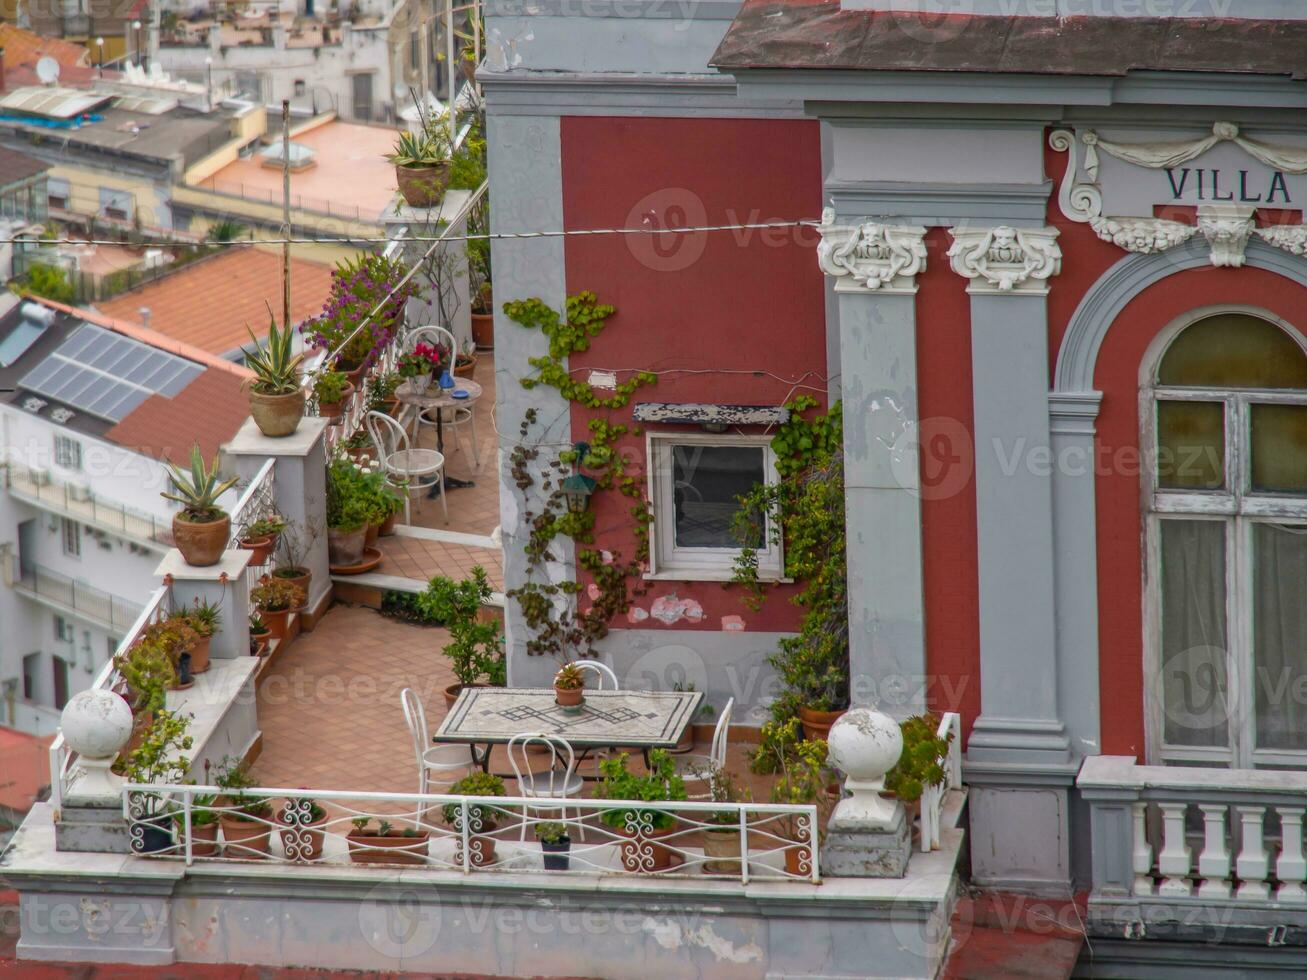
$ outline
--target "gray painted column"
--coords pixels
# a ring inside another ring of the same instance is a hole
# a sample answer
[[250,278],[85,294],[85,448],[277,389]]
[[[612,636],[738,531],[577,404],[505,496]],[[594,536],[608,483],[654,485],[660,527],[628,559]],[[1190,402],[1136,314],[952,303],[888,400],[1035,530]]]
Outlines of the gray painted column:
[[832,210],[823,216],[818,257],[823,271],[835,278],[843,408],[851,701],[905,716],[923,709],[926,680],[919,474],[915,300],[916,276],[925,267],[924,227],[889,226],[866,222],[837,226]]
[[[566,297],[564,241],[560,238],[491,241],[495,306],[496,411],[500,434],[499,469],[502,535],[506,590],[521,585],[528,571],[524,551],[528,533],[523,515],[528,509],[538,514],[545,495],[540,490],[540,473],[571,439],[570,405],[550,388],[524,389],[518,380],[534,373],[527,360],[547,353],[548,344],[540,331],[524,329],[503,314],[505,301],[535,297],[562,311]],[[492,102],[487,105],[492,120],[487,128],[492,232],[499,233],[563,228],[560,125],[558,117],[500,115]],[[525,655],[526,630],[517,603],[509,598],[505,611],[510,686],[548,686],[558,665],[548,658]],[[531,466],[536,485],[523,493],[512,478],[510,452],[521,439],[518,429],[528,408],[536,408],[538,420],[529,429],[525,442],[540,445],[541,455]],[[574,552],[570,539],[559,537],[552,546],[558,561],[545,572],[551,581],[573,578]]]

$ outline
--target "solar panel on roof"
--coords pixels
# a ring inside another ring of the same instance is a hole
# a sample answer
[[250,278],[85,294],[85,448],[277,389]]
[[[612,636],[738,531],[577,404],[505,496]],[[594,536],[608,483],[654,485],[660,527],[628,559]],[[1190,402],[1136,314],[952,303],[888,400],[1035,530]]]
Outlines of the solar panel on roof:
[[112,422],[119,422],[154,393],[174,397],[204,370],[200,365],[90,324],[84,324],[66,339],[57,349],[18,381],[20,387]]

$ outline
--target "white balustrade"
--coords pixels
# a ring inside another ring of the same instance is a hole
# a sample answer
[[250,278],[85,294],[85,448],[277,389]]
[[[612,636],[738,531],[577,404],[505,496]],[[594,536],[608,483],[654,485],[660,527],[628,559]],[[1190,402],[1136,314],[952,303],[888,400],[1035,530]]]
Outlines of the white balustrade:
[[1162,815],[1163,845],[1158,855],[1158,870],[1164,877],[1158,889],[1158,894],[1166,896],[1188,896],[1193,886],[1188,877],[1191,867],[1192,854],[1186,842],[1185,819],[1187,803],[1163,803],[1158,805]]
[[1242,846],[1236,864],[1236,869],[1240,882],[1236,897],[1243,899],[1265,899],[1269,897],[1269,889],[1266,882],[1269,872],[1269,860],[1263,840],[1265,806],[1237,806],[1241,821]]
[[1304,858],[1302,832],[1304,809],[1295,807],[1278,807],[1281,825],[1281,849],[1276,865],[1276,877],[1281,881],[1275,895],[1277,901],[1289,903],[1307,903],[1307,892],[1302,884],[1307,877],[1307,862]]
[[1230,897],[1231,890],[1229,881],[1231,866],[1231,856],[1226,844],[1226,816],[1228,808],[1225,804],[1198,804],[1204,818],[1204,844],[1198,865],[1199,874],[1203,880],[1198,892],[1199,896],[1204,898],[1225,899]]

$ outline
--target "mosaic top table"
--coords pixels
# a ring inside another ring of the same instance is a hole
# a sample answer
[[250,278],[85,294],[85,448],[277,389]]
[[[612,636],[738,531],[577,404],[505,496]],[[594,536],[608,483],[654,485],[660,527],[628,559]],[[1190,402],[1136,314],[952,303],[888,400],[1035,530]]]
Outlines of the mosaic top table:
[[[464,689],[432,738],[434,742],[468,743],[478,764],[488,770],[491,745],[508,743],[513,736],[525,733],[542,733],[562,736],[577,750],[613,747],[631,747],[646,752],[655,748],[674,748],[697,712],[703,696],[702,691],[663,692],[587,690],[580,710],[567,711],[556,704],[554,689],[478,687]],[[478,745],[485,745],[484,753],[475,752]]]

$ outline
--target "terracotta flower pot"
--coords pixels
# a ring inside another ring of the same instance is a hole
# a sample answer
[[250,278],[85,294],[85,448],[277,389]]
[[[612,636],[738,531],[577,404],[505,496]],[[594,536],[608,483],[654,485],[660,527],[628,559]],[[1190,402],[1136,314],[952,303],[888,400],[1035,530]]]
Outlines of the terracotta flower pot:
[[391,513],[382,523],[379,527],[378,536],[392,536],[395,532],[395,527],[397,520],[397,513]]
[[479,350],[487,351],[494,349],[494,319],[493,312],[480,313],[474,312],[471,315],[471,332],[474,345]]
[[298,566],[294,568],[284,568],[274,571],[274,576],[299,586],[303,591],[305,598],[305,608],[309,602],[310,588],[312,577],[311,570]]
[[736,875],[741,874],[741,842],[739,829],[726,828],[715,830],[705,830],[703,836],[703,847],[705,858],[703,869],[706,873]]
[[190,667],[192,675],[203,673],[210,669],[210,649],[212,637],[200,637],[191,652],[191,663]]
[[375,545],[380,533],[381,527],[381,523],[371,524],[366,528],[365,541],[365,549]]
[[350,859],[357,863],[406,864],[421,864],[428,851],[429,834],[425,832],[414,836],[363,834],[354,831],[346,836]]
[[220,821],[224,843],[224,856],[230,858],[259,859],[268,854],[272,827],[261,820],[242,820],[224,814]]
[[345,375],[348,384],[357,390],[361,385],[365,367],[361,364],[351,367],[338,364],[336,369]]
[[362,561],[366,544],[367,527],[361,527],[353,530],[344,530],[328,528],[328,540],[329,564],[335,566],[350,566],[357,565]]
[[[495,838],[484,834],[470,835],[470,848],[469,863],[474,867],[483,867],[494,863],[496,859]],[[461,847],[456,850],[455,860],[461,864],[462,859]]]
[[268,631],[260,634],[251,633],[251,655],[257,657],[266,656],[269,650],[269,642],[272,636]]
[[462,691],[466,688],[479,688],[489,686],[481,683],[469,684],[466,685],[458,683],[446,687],[443,692],[447,707],[451,707],[454,705]]
[[817,711],[800,706],[799,715],[806,740],[826,739],[832,726],[837,719],[845,713],[845,709],[834,711]]
[[474,354],[469,357],[461,355],[456,360],[455,367],[453,371],[454,376],[467,379],[473,379],[478,360],[477,356]]
[[795,844],[784,848],[784,864],[786,872],[792,875],[800,877],[808,877],[812,874],[811,851],[807,844]]
[[399,191],[406,203],[412,207],[421,208],[437,207],[441,202],[449,179],[449,164],[445,162],[438,165],[426,167],[408,167],[396,166],[396,179]]
[[573,707],[582,704],[584,700],[584,688],[577,688],[567,689],[561,688],[555,685],[556,701],[559,706],[566,707]]
[[668,846],[658,843],[658,839],[667,837],[677,831],[677,826],[674,822],[671,827],[662,830],[656,829],[640,834],[630,832],[623,828],[617,828],[615,833],[626,839],[619,843],[623,869],[629,872],[654,873],[667,870],[679,863],[679,856]]
[[284,826],[279,832],[283,850],[288,859],[299,861],[315,861],[321,857],[325,839],[325,831],[322,829],[328,819],[325,812],[322,817],[315,821],[302,824],[287,822],[284,815],[278,818]]
[[218,564],[221,560],[230,536],[230,517],[225,514],[215,520],[204,522],[187,521],[180,513],[173,516],[172,529],[175,545],[190,566],[205,567]]
[[272,534],[262,536],[241,538],[239,542],[240,548],[253,552],[250,561],[251,565],[265,565],[277,541],[277,535]]
[[305,411],[305,397],[302,391],[276,395],[265,394],[251,388],[249,395],[251,414],[263,435],[273,438],[287,437],[295,432]]
[[263,621],[268,628],[270,638],[279,640],[285,637],[288,626],[288,620],[292,610],[288,609],[282,610],[266,610],[260,609],[259,613]]
[[347,382],[339,400],[332,402],[324,402],[319,400],[318,407],[320,417],[333,418],[339,418],[343,413],[356,388],[352,383]]
[[205,824],[192,824],[191,831],[192,845],[191,850],[192,856],[199,857],[217,856],[219,850],[217,842],[219,827],[219,821],[213,821]]

